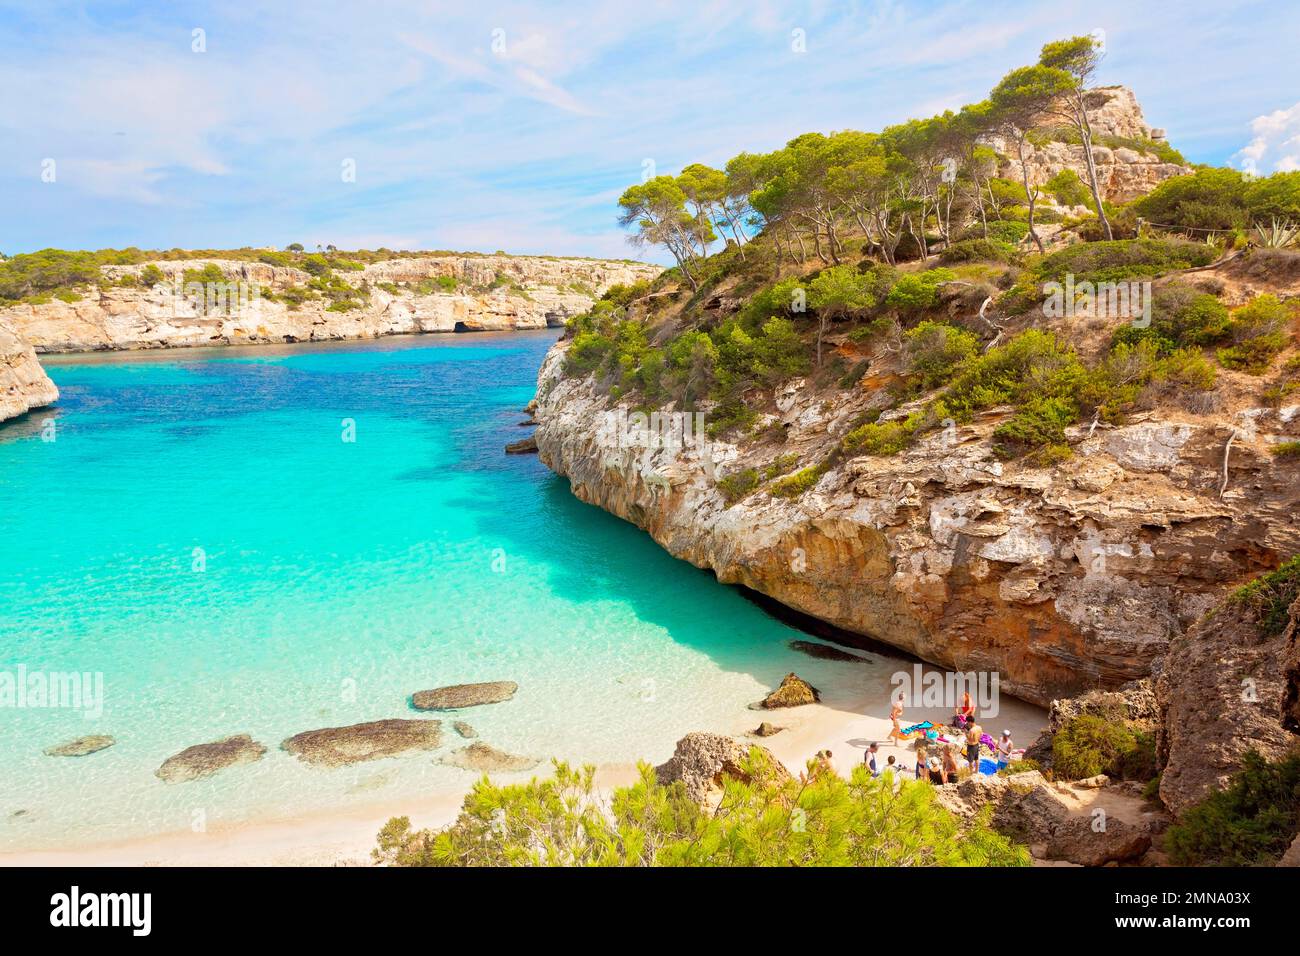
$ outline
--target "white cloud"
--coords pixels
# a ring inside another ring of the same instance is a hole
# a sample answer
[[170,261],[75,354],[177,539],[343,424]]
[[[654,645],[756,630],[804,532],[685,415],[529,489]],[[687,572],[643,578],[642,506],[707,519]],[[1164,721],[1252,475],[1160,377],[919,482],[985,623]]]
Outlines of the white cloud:
[[1256,117],[1251,124],[1253,139],[1235,155],[1243,167],[1262,174],[1272,171],[1290,172],[1300,169],[1300,101],[1289,108]]

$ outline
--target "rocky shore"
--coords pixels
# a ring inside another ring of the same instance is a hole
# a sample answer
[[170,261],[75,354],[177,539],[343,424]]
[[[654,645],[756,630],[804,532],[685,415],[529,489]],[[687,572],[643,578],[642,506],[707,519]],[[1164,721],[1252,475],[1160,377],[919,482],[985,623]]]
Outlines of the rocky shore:
[[33,409],[51,404],[58,400],[58,390],[41,366],[32,347],[9,328],[0,323],[0,422],[24,414]]
[[778,396],[770,423],[786,435],[782,444],[738,445],[721,439],[654,448],[628,447],[606,423],[621,411],[590,378],[565,378],[566,341],[550,352],[539,373],[535,436],[542,462],[569,481],[575,495],[643,528],[670,553],[853,634],[888,643],[946,668],[999,672],[1002,690],[1043,705],[1093,687],[1113,687],[1147,675],[1175,639],[1227,591],[1300,550],[1300,488],[1293,466],[1270,455],[1271,445],[1300,436],[1300,407],[1260,408],[1245,402],[1215,415],[1137,413],[1124,426],[1073,429],[1074,457],[1047,470],[999,461],[990,435],[1003,416],[997,409],[966,426],[936,433],[894,456],[850,457],[830,468],[797,500],[760,493],[729,501],[716,479],[747,466],[761,471],[788,454],[804,463],[822,460],[869,406],[865,390],[826,391],[803,379],[790,380]]
[[[336,311],[326,297],[296,303],[279,298],[286,291],[305,286],[313,277],[301,269],[238,260],[188,259],[101,268],[106,280],[139,279],[146,269],[157,269],[163,280],[153,286],[108,284],[71,303],[55,298],[39,304],[18,304],[0,310],[0,321],[40,353],[349,340],[413,333],[539,329],[562,324],[571,315],[585,310],[606,288],[653,277],[663,270],[658,266],[619,261],[505,256],[423,256],[388,259],[337,275],[351,286],[369,290],[367,300],[357,308]],[[185,273],[217,267],[227,282],[244,284],[237,302],[214,310],[156,289],[183,281]],[[455,281],[456,291],[428,291],[427,282],[443,278]]]

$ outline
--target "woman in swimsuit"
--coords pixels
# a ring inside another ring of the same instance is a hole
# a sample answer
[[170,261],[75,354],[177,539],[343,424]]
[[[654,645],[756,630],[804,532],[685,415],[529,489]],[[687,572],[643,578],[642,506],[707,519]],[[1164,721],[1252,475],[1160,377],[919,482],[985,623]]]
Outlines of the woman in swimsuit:
[[901,730],[900,721],[904,708],[904,696],[901,692],[899,696],[892,704],[890,716],[892,727],[888,737],[894,740],[896,745],[901,745],[904,739]]

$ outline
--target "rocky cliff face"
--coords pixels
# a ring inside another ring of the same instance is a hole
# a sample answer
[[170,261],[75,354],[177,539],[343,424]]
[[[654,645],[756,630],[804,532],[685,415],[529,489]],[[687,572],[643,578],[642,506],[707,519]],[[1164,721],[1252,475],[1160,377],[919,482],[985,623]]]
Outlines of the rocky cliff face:
[[[569,315],[583,311],[608,287],[650,278],[662,271],[659,266],[613,261],[499,256],[398,258],[374,263],[359,271],[338,273],[349,285],[369,287],[369,300],[361,309],[331,312],[327,299],[308,300],[297,307],[273,297],[312,279],[301,270],[233,260],[190,260],[155,263],[168,284],[181,281],[184,271],[216,264],[229,282],[257,288],[259,292],[214,309],[150,288],[108,286],[75,303],[56,300],[37,305],[21,304],[0,311],[0,318],[40,352],[56,352],[353,339],[422,332],[534,329],[561,324]],[[420,294],[412,289],[391,289],[395,283],[417,283],[442,276],[454,277],[467,291]],[[145,265],[104,267],[106,279],[140,275]]]
[[[846,630],[886,642],[948,668],[999,672],[1003,689],[1039,704],[1093,687],[1112,687],[1147,674],[1175,637],[1200,617],[1226,590],[1300,550],[1300,485],[1295,464],[1269,455],[1271,444],[1300,435],[1300,407],[1244,408],[1212,415],[1139,413],[1123,427],[1074,430],[1074,457],[1049,469],[996,460],[989,435],[1006,414],[994,408],[970,425],[934,433],[899,455],[844,459],[798,499],[776,498],[761,489],[729,505],[716,480],[742,466],[762,469],[790,454],[806,465],[822,460],[872,400],[870,390],[823,391],[802,380],[791,381],[777,397],[775,417],[785,441],[739,447],[721,441],[669,443],[670,447],[638,447],[609,426],[611,405],[592,379],[565,378],[561,372],[568,342],[560,342],[547,357],[539,376],[536,438],[542,462],[569,480],[576,496],[635,523],[673,554]],[[1228,463],[1224,488],[1225,446],[1235,433]],[[908,414],[906,405],[884,417]]]
[[54,403],[58,398],[58,390],[41,367],[32,348],[4,325],[0,325],[0,421],[21,415],[32,409]]
[[[1127,202],[1149,192],[1164,180],[1192,172],[1191,167],[1165,161],[1154,152],[1125,145],[1107,146],[1103,141],[1113,139],[1164,142],[1164,131],[1149,126],[1132,91],[1125,86],[1098,88],[1088,92],[1089,119],[1094,139],[1093,154],[1103,198],[1111,202]],[[1087,183],[1087,165],[1083,147],[1056,139],[1027,147],[1026,160],[1031,184],[1041,185],[1065,169],[1072,169]],[[1012,146],[1000,137],[992,137],[989,144],[1008,157],[998,174],[1020,182],[1021,165]],[[1061,120],[1053,119],[1050,125],[1059,126]]]
[[1289,625],[1281,633],[1270,635],[1262,630],[1247,606],[1229,600],[1173,641],[1155,686],[1159,717],[1158,749],[1161,766],[1160,798],[1177,815],[1223,786],[1242,765],[1244,754],[1253,749],[1269,760],[1280,758],[1300,741],[1289,718],[1300,686],[1300,674],[1288,667],[1288,654],[1292,651],[1300,625],[1299,598],[1289,607]]

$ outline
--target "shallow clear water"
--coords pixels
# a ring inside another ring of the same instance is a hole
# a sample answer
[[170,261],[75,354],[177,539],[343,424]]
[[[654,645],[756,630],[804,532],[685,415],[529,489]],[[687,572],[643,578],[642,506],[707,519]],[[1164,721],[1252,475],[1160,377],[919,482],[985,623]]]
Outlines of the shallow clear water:
[[[417,754],[331,770],[306,766],[278,749],[279,741],[299,731],[389,717],[415,717],[406,700],[416,690],[461,682],[508,679],[520,684],[513,701],[462,711],[482,740],[513,753],[599,762],[664,759],[684,731],[726,728],[787,671],[823,668],[786,646],[798,634],[707,574],[669,556],[639,530],[578,500],[532,456],[504,456],[502,445],[528,433],[517,425],[554,332],[390,339],[361,344],[141,354],[46,362],[62,396],[58,405],[0,429],[0,671],[103,673],[104,705],[97,718],[66,707],[0,709],[0,849],[73,845],[189,828],[198,809],[212,825],[467,787],[476,775],[437,764],[438,754]],[[265,759],[186,784],[166,785],[153,775],[163,760],[187,746],[245,732],[269,747]],[[112,734],[117,745],[81,759],[48,757],[42,749],[87,734]],[[461,744],[444,714],[444,753]],[[55,419],[55,441],[40,440],[46,418]],[[355,421],[355,442],[343,441],[344,419]]]

